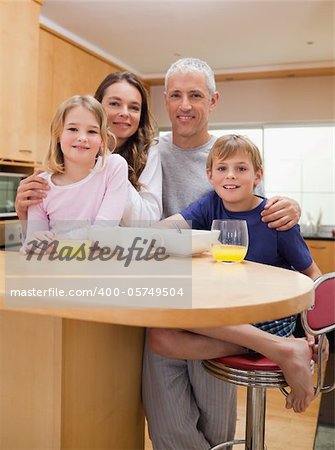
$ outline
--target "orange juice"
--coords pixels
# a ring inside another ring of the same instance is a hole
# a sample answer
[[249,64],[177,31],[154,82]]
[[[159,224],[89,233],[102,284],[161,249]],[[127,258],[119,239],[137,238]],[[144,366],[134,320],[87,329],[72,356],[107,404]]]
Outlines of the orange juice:
[[211,248],[211,252],[214,259],[218,261],[234,262],[238,262],[242,261],[245,257],[247,252],[247,247],[245,246],[232,245],[218,244],[212,244]]

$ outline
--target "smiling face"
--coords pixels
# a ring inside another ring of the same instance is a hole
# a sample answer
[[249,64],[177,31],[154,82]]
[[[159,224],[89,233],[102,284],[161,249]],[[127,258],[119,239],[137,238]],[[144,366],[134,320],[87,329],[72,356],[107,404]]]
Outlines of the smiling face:
[[209,114],[216,106],[218,99],[218,93],[210,94],[207,85],[205,75],[199,72],[177,72],[169,77],[167,84],[167,88],[164,94],[166,107],[171,121],[173,134],[173,143],[178,146],[184,148],[190,148],[199,146],[205,144],[210,138],[208,131]]
[[83,106],[76,106],[69,110],[65,116],[64,125],[59,140],[63,155],[65,168],[72,163],[79,164],[83,167],[90,169],[94,167],[96,156],[98,155],[102,141],[99,124],[93,113]]
[[117,147],[121,145],[136,132],[139,126],[141,116],[142,100],[141,94],[136,87],[126,81],[120,81],[112,84],[105,89],[101,103],[105,110],[107,115],[109,129],[117,138]]
[[246,211],[255,208],[259,203],[259,198],[255,197],[253,193],[254,187],[260,183],[263,174],[261,169],[256,171],[249,155],[243,150],[237,150],[234,154],[225,159],[220,159],[214,155],[211,170],[207,172],[209,181],[213,186],[216,192],[223,201],[225,207],[231,211]]

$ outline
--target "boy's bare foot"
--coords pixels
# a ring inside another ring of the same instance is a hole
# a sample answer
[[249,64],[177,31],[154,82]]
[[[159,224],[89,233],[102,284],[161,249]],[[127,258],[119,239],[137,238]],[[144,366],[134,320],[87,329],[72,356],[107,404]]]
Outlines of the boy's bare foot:
[[272,359],[280,366],[283,371],[285,379],[291,388],[291,392],[286,399],[286,408],[290,409],[291,407],[296,412],[304,412],[314,398],[314,392],[312,376],[310,366],[312,355],[312,351],[307,341],[304,339],[286,338],[277,343],[281,346],[275,351],[276,357]]

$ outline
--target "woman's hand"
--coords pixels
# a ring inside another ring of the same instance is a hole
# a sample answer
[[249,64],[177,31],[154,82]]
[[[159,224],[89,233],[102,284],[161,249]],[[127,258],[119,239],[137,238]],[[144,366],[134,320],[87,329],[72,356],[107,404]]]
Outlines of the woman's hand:
[[40,170],[36,170],[33,174],[21,181],[18,188],[17,193],[15,204],[15,208],[18,216],[20,220],[26,220],[28,207],[34,205],[41,203],[46,196],[46,192],[49,188],[47,181],[43,178],[37,176],[44,171]]
[[268,223],[269,228],[274,228],[279,231],[285,231],[290,229],[297,224],[299,220],[301,215],[301,211],[300,206],[295,200],[289,198],[276,196],[276,197],[269,198],[261,214],[262,218],[262,221]]

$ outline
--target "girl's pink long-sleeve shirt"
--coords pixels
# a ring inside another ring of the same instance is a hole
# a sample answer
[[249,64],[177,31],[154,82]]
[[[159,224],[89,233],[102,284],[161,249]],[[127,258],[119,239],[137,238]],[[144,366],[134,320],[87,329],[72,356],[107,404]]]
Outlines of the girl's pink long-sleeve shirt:
[[91,173],[86,177],[78,182],[69,185],[59,186],[53,183],[51,174],[44,172],[40,176],[48,180],[50,188],[46,196],[40,204],[32,206],[28,209],[27,237],[31,236],[35,231],[48,230],[55,231],[61,222],[77,221],[82,223],[93,224],[106,222],[114,225],[118,225],[122,217],[126,204],[128,193],[128,165],[125,159],[117,154],[107,155],[103,169],[100,156]]

